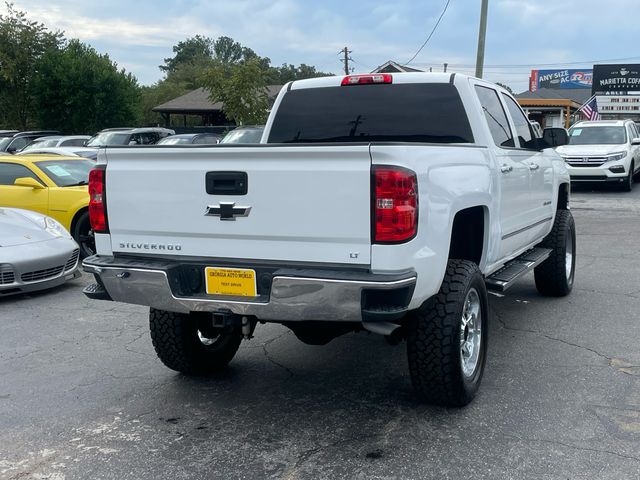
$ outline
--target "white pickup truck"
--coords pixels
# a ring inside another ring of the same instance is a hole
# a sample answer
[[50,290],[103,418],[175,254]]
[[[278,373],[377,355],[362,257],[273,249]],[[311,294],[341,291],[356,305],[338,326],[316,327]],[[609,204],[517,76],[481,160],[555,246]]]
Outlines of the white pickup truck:
[[[243,338],[250,338],[257,323],[274,322],[283,324],[305,343],[323,344],[344,333],[364,329],[406,342],[411,380],[420,399],[433,403],[462,407],[473,399],[481,380],[487,352],[488,316],[487,288],[503,291],[522,275],[535,268],[535,286],[544,295],[564,296],[572,289],[575,265],[575,228],[569,208],[570,180],[564,162],[537,134],[509,92],[485,81],[458,74],[407,73],[356,75],[296,81],[285,86],[277,98],[259,145],[108,148],[100,152],[97,168],[90,175],[90,212],[98,254],[84,260],[84,270],[94,274],[97,282],[84,289],[88,297],[150,306],[150,334],[159,358],[170,368],[185,373],[209,373],[223,368],[233,358]],[[545,131],[545,138],[556,138],[555,145],[566,142],[566,131]]]

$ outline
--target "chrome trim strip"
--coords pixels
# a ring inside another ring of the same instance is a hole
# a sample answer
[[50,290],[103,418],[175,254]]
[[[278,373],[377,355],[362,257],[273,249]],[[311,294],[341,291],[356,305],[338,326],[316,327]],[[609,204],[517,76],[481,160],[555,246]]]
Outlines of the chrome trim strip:
[[549,217],[522,228],[510,233],[503,236],[500,238],[503,240],[507,239],[513,236],[517,235],[542,224],[550,221],[554,218],[550,217]]

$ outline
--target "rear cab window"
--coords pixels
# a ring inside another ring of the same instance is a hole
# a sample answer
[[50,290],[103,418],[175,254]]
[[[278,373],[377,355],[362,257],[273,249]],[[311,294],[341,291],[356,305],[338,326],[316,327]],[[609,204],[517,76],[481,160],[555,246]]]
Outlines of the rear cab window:
[[448,83],[409,83],[403,84],[358,85],[299,89],[290,90],[284,95],[274,118],[267,143],[321,143],[392,142],[447,143],[474,143],[474,138],[465,109],[456,87]]

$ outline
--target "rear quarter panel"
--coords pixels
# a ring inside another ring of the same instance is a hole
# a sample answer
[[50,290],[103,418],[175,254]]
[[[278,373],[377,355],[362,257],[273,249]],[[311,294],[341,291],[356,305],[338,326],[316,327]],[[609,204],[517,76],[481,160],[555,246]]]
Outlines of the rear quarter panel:
[[49,203],[49,211],[51,216],[63,224],[67,230],[70,230],[73,219],[79,210],[88,207],[89,199],[88,186],[80,186],[78,187],[68,187],[64,188],[56,187],[50,188]]
[[439,290],[447,265],[453,221],[457,212],[469,207],[482,206],[485,210],[485,230],[481,233],[485,247],[480,267],[482,270],[499,246],[492,240],[499,237],[499,225],[494,224],[491,213],[498,210],[498,194],[492,158],[487,148],[476,146],[414,145],[371,145],[372,161],[374,165],[397,165],[413,170],[417,174],[419,203],[418,233],[410,242],[397,245],[372,245],[371,268],[374,273],[415,269],[418,277],[415,293],[409,308],[416,308]]

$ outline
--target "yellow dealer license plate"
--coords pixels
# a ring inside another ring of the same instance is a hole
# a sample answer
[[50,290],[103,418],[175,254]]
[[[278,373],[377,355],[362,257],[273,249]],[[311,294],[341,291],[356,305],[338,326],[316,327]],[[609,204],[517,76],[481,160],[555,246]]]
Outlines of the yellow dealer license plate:
[[207,294],[253,297],[257,296],[255,271],[250,269],[237,269],[210,267],[205,267],[206,289]]

